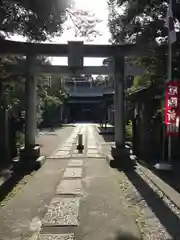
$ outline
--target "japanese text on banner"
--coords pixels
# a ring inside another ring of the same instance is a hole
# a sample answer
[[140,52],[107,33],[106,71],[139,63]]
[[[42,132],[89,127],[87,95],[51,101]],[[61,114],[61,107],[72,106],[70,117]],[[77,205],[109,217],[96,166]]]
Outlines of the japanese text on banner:
[[179,133],[179,127],[180,109],[180,82],[168,82],[166,86],[166,96],[165,121],[167,129],[167,135],[171,136],[172,135],[178,135]]

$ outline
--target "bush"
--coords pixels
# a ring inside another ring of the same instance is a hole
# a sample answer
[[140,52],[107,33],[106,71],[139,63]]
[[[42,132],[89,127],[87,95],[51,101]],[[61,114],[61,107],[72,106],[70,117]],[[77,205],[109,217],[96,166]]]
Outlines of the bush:
[[17,132],[16,135],[16,145],[18,149],[23,146],[25,141],[23,132]]
[[132,128],[132,122],[130,119],[128,123],[126,126],[126,139],[130,141],[132,141],[132,133],[133,135]]
[[41,126],[43,125],[44,126],[51,126],[55,124],[55,122],[59,115],[59,110],[61,106],[62,102],[61,101],[58,97],[52,96],[47,95],[45,99],[44,100],[44,106],[42,118],[43,120]]

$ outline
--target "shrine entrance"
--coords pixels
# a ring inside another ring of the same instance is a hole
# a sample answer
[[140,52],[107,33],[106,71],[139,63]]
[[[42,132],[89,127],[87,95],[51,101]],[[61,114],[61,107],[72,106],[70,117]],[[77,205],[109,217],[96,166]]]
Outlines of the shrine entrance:
[[[110,75],[114,75],[114,110],[115,138],[116,148],[113,150],[116,156],[124,155],[125,143],[125,113],[124,78],[126,71],[130,71],[125,68],[125,56],[134,56],[151,55],[156,53],[156,51],[148,46],[139,47],[133,44],[121,45],[86,45],[81,42],[70,42],[67,44],[49,44],[27,43],[17,42],[4,40],[0,40],[0,54],[9,54],[26,56],[26,62],[19,65],[12,64],[6,66],[7,71],[19,74],[24,74],[26,77],[26,93],[27,99],[26,103],[25,146],[22,150],[22,158],[28,159],[30,160],[40,155],[40,148],[35,144],[36,128],[36,90],[37,80],[36,76],[41,73],[46,74],[50,73],[81,74]],[[35,64],[35,57],[39,55],[41,56],[62,57],[68,57],[68,66],[39,65]],[[113,60],[113,66],[104,66],[84,67],[84,57],[111,57]]]

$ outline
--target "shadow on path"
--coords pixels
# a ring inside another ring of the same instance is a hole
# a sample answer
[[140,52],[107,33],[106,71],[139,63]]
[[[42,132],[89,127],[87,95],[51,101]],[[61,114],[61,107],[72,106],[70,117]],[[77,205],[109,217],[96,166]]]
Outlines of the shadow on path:
[[156,175],[169,185],[175,190],[180,193],[180,173],[179,175],[180,164],[178,163],[173,164],[173,170],[172,172],[166,171],[159,171],[155,169],[152,165],[148,164],[143,161],[139,161],[141,165],[142,165],[149,169]]
[[114,142],[114,127],[110,127],[108,126],[107,128],[103,127],[98,127],[99,133],[103,138],[105,142]]
[[0,204],[5,198],[13,189],[25,176],[31,174],[31,171],[23,171],[21,172],[13,172],[11,177],[6,181],[5,182],[4,184],[0,186]]
[[152,211],[156,216],[164,227],[174,240],[180,240],[180,220],[173,212],[164,202],[158,195],[159,194],[155,193],[149,185],[134,171],[127,171],[129,172],[125,172],[125,173],[128,178],[138,191]]

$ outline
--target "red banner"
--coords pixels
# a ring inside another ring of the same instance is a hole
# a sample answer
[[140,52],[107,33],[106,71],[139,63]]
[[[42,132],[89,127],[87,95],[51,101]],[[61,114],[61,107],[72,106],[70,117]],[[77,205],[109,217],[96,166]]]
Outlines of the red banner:
[[176,82],[177,81],[171,81],[166,84],[166,96],[165,111],[165,115],[166,131],[168,136],[175,136],[179,135],[179,128],[180,110],[180,81]]

